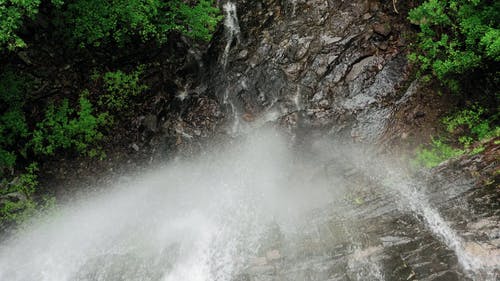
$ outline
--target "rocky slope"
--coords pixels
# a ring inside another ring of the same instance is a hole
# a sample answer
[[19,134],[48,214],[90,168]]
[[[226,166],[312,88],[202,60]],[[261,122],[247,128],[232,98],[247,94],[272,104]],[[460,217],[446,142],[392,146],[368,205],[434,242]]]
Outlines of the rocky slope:
[[206,82],[209,92],[217,96],[223,102],[231,133],[271,120],[275,120],[293,130],[304,128],[323,131],[337,139],[346,138],[369,143],[377,142],[387,129],[388,122],[400,106],[406,102],[416,92],[415,85],[411,86],[405,52],[405,35],[408,31],[400,16],[394,12],[391,1],[278,1],[267,0],[263,1],[235,1],[239,29],[235,31],[226,21],[225,35],[221,32],[212,47],[210,59],[211,71]]

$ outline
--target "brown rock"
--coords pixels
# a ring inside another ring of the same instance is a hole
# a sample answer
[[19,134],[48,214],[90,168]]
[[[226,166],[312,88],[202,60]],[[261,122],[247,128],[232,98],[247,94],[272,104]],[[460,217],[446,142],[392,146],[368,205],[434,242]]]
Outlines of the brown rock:
[[372,26],[374,31],[379,34],[385,37],[389,35],[391,32],[391,27],[389,24],[385,23],[386,24],[377,23]]

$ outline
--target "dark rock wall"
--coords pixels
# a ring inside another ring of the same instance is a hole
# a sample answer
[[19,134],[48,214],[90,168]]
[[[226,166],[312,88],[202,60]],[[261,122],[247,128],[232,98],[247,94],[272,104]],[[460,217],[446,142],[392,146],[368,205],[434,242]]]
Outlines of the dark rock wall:
[[[300,124],[306,128],[326,132],[336,137],[347,137],[359,141],[373,143],[380,139],[386,128],[387,120],[393,113],[408,84],[408,66],[404,52],[404,35],[407,29],[393,9],[390,1],[368,1],[362,0],[350,1],[316,0],[275,1],[271,0],[255,1],[235,0],[241,33],[240,40],[235,40],[230,49],[226,67],[223,66],[222,55],[227,41],[222,30],[217,34],[208,56],[210,69],[207,81],[208,91],[222,100],[225,94],[236,110],[226,105],[226,119],[230,124],[234,118],[241,118],[241,127],[251,127],[274,118],[287,127],[294,129]],[[235,110],[240,117],[234,115]]]

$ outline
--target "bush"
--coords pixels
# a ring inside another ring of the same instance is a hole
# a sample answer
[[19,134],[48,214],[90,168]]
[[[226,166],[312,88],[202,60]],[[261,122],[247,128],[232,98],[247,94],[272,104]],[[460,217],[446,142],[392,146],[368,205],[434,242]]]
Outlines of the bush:
[[459,141],[467,148],[472,142],[499,135],[500,129],[498,126],[494,125],[496,116],[486,118],[486,110],[478,105],[475,105],[469,108],[461,110],[443,119],[443,123],[449,133],[457,133],[457,129],[461,129],[459,136]]
[[462,155],[465,151],[458,149],[456,149],[445,143],[439,139],[433,139],[431,145],[427,148],[422,147],[417,150],[413,163],[414,165],[421,166],[428,168],[432,168],[438,165],[442,162],[448,159]]
[[[17,173],[15,167],[22,169],[28,154],[36,156],[52,156],[59,150],[72,150],[91,157],[102,155],[97,142],[104,138],[100,128],[109,122],[108,113],[95,114],[93,106],[83,92],[78,101],[78,110],[73,109],[67,99],[63,100],[59,106],[51,104],[45,109],[45,119],[35,124],[35,129],[31,130],[26,121],[27,117],[35,118],[28,113],[33,110],[26,105],[28,88],[26,79],[8,70],[0,75],[0,110],[3,112],[0,117],[0,229],[4,229],[7,225],[17,224],[37,213],[48,204],[53,204],[49,201],[41,205],[36,203],[33,198],[37,183],[37,164],[33,163],[23,169],[27,170],[12,180]],[[12,175],[6,175],[5,170],[10,170]],[[24,161],[16,161],[20,158],[24,158]]]
[[18,47],[24,47],[25,45],[24,41],[15,32],[22,26],[24,17],[32,17],[37,14],[41,0],[28,0],[24,1],[2,1],[0,4],[0,46],[7,47],[10,51]]
[[[36,163],[32,163],[26,168],[26,172],[22,174],[16,179],[6,186],[8,187],[0,190],[0,226],[8,225],[13,223],[15,224],[19,224],[32,214],[35,210],[36,205],[32,199],[32,195],[35,191],[35,188],[38,183],[36,173],[38,170]],[[10,198],[4,198],[9,194],[16,199]]]
[[53,155],[59,149],[73,149],[80,153],[93,157],[99,154],[99,147],[95,148],[90,147],[97,144],[97,142],[103,139],[103,134],[98,130],[109,122],[109,117],[107,113],[101,113],[97,115],[93,115],[93,107],[89,100],[82,95],[79,100],[79,110],[76,112],[69,104],[68,100],[64,99],[58,108],[53,104],[49,105],[43,121],[37,124],[37,129],[34,130],[30,146],[37,155]]
[[134,71],[129,74],[123,72],[119,70],[114,72],[108,72],[103,75],[104,93],[101,94],[98,99],[98,105],[103,106],[107,109],[117,111],[121,111],[128,108],[130,103],[130,99],[137,96],[147,89],[147,86],[140,83],[140,76],[142,72],[142,67],[140,67],[135,71]]
[[23,143],[28,136],[28,127],[23,109],[26,89],[25,90],[26,80],[10,71],[5,71],[0,77],[0,112],[4,112],[0,116],[0,178],[6,169],[11,169],[15,164],[17,157],[21,149],[20,143]]
[[420,65],[422,72],[430,72],[442,81],[451,80],[470,71],[477,69],[490,62],[498,62],[500,58],[500,2],[484,0],[428,0],[409,12],[409,20],[420,27],[420,31],[418,35],[417,52],[410,55],[410,59]]
[[181,0],[162,1],[158,0],[116,0],[111,2],[96,0],[78,0],[69,3],[63,17],[64,28],[69,27],[70,36],[82,46],[89,45],[98,46],[104,43],[116,42],[120,45],[126,44],[133,38],[139,38],[144,41],[155,40],[160,43],[166,42],[169,32],[178,31],[196,39],[209,40],[219,19],[219,10],[213,6],[213,0],[203,0],[195,1],[196,5],[189,5]]
[[[416,153],[414,163],[415,164],[429,168],[436,166],[443,161],[453,157],[459,156],[467,152],[472,155],[482,152],[484,148],[481,144],[471,148],[471,145],[475,142],[488,138],[500,136],[500,128],[497,124],[496,120],[497,116],[486,117],[486,110],[478,105],[475,105],[469,108],[463,109],[442,119],[442,121],[451,137],[457,139],[463,149],[454,148],[449,144],[445,143],[442,139],[433,139],[429,148],[419,148]],[[459,145],[455,142],[455,146]]]
[[[89,0],[50,0],[52,14],[51,19],[57,19],[53,22],[58,28],[59,33],[68,35],[77,44],[81,46],[96,46],[112,42],[123,45],[138,37],[144,41],[155,40],[160,43],[166,42],[169,32],[178,31],[195,39],[209,40],[217,23],[221,19],[219,9],[215,8],[212,0],[206,0],[188,1],[195,4],[188,4],[182,0],[115,0],[111,1]],[[18,34],[26,19],[32,19],[37,15],[42,0],[25,0],[21,1],[7,0],[0,2],[0,50],[6,48],[10,50],[27,46]]]
[[[17,0],[0,1],[0,49],[7,47],[8,50],[13,50],[17,48],[26,46],[24,40],[20,38],[17,32],[23,25],[25,18],[33,18],[38,14],[38,10],[42,0],[25,0],[21,1]],[[63,0],[51,0],[52,5],[60,6]]]

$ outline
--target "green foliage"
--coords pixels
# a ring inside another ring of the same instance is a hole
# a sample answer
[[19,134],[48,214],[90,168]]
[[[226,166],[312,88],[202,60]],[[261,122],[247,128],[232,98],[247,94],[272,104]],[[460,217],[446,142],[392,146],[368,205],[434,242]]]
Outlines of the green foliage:
[[[17,32],[22,26],[26,18],[33,18],[37,15],[41,0],[0,0],[0,49],[5,47],[9,50],[13,50],[17,48],[26,46],[25,42],[19,36]],[[50,2],[54,5],[59,6],[62,4],[62,0],[53,0]]]
[[181,0],[164,1],[160,0],[115,0],[111,2],[96,0],[78,0],[69,3],[66,11],[63,12],[64,16],[63,24],[70,27],[71,37],[82,46],[87,45],[99,46],[104,43],[115,42],[122,45],[137,37],[144,41],[155,40],[160,43],[166,42],[168,33],[172,31],[179,31],[191,37],[204,40],[209,40],[220,18],[218,9],[214,7],[212,0],[197,0],[195,5],[189,5]]
[[140,76],[142,72],[142,67],[140,67],[135,71],[134,71],[129,74],[123,72],[119,70],[114,72],[108,72],[104,74],[103,79],[105,92],[100,95],[98,101],[98,105],[103,106],[108,109],[116,111],[122,111],[128,108],[130,103],[130,99],[137,96],[147,89],[147,86],[140,83]]
[[485,150],[485,147],[482,145],[480,145],[476,147],[471,150],[469,154],[471,155],[475,155],[481,153]]
[[28,128],[23,110],[25,95],[25,87],[26,83],[25,79],[17,76],[12,71],[7,71],[0,76],[0,112],[4,112],[0,114],[0,176],[2,176],[5,169],[11,169],[14,165],[20,148],[18,144],[28,136]]
[[96,115],[93,114],[93,107],[89,100],[82,95],[79,100],[79,110],[75,111],[69,104],[68,100],[64,99],[58,108],[53,104],[49,105],[43,121],[37,124],[37,128],[34,130],[32,139],[30,145],[35,153],[39,155],[53,155],[59,149],[73,149],[80,153],[96,157],[99,153],[99,148],[90,148],[103,138],[103,134],[98,130],[108,123],[108,113],[103,113]]
[[[89,0],[53,0],[49,2],[52,13],[51,17],[61,33],[68,34],[73,41],[81,46],[98,46],[104,43],[116,42],[120,45],[124,45],[137,37],[144,41],[155,40],[160,43],[166,42],[169,32],[178,31],[195,39],[209,40],[218,22],[221,18],[219,9],[215,8],[213,0],[198,0],[194,1],[172,0],[167,1],[159,0],[115,0],[111,1]],[[19,32],[27,19],[34,19],[42,2],[41,0],[0,0],[0,49],[13,50],[27,45],[19,35]]]
[[413,160],[413,164],[418,166],[422,166],[428,168],[432,168],[438,165],[442,162],[448,159],[462,155],[465,151],[458,149],[456,149],[447,144],[443,140],[437,139],[433,139],[431,145],[427,148],[421,148],[417,150],[415,157]]
[[[408,59],[419,64],[423,72],[430,72],[443,81],[449,81],[474,69],[481,67],[484,62],[489,61],[499,62],[500,58],[500,2],[484,0],[427,0],[409,12],[409,18],[412,23],[419,25],[420,29],[418,36],[418,52],[410,55]],[[456,87],[456,83],[449,86]]]
[[100,130],[109,120],[107,113],[94,114],[93,104],[83,94],[78,101],[78,106],[75,110],[65,98],[58,107],[51,103],[45,110],[45,118],[35,125],[35,129],[31,131],[26,121],[30,112],[26,107],[28,87],[27,79],[21,77],[10,71],[6,71],[0,75],[0,109],[2,113],[0,117],[0,178],[4,178],[0,184],[0,230],[9,225],[17,224],[38,213],[42,209],[52,204],[50,200],[41,205],[32,200],[37,184],[37,165],[33,163],[25,168],[26,172],[18,176],[8,184],[6,169],[10,171],[12,175],[16,174],[14,168],[21,168],[24,161],[15,161],[22,157],[26,163],[28,153],[35,156],[52,156],[59,150],[72,150],[92,157],[102,155],[97,143],[103,138],[103,134]]
[[417,151],[413,163],[420,166],[431,168],[436,166],[443,161],[451,158],[459,156],[467,152],[468,154],[473,155],[480,153],[486,149],[481,144],[471,148],[471,144],[488,138],[500,136],[500,127],[496,125],[496,116],[487,118],[485,109],[477,105],[474,105],[469,108],[463,109],[442,119],[447,131],[450,135],[458,140],[463,149],[458,149],[445,142],[441,139],[433,139],[431,145],[427,148],[420,147]]
[[36,205],[31,197],[35,190],[36,185],[38,184],[36,172],[38,171],[38,167],[36,163],[32,163],[26,168],[26,172],[22,174],[15,180],[5,189],[0,190],[0,196],[10,194],[15,195],[15,200],[7,196],[5,199],[0,199],[0,226],[13,223],[19,224],[34,213],[36,208]]
[[172,5],[171,9],[176,13],[178,18],[183,24],[179,25],[179,30],[183,33],[190,37],[207,41],[210,40],[217,24],[223,17],[219,14],[219,9],[215,8],[212,0],[201,0],[193,6],[186,4],[185,1],[172,1]]
[[11,1],[3,0],[0,3],[0,47],[7,47],[10,51],[18,47],[24,47],[25,45],[24,41],[15,32],[22,26],[24,17],[31,18],[38,13],[38,7],[40,4],[41,0],[29,0],[21,1],[9,0]]
[[499,126],[493,126],[494,120],[485,118],[486,110],[478,105],[475,105],[470,108],[464,109],[444,118],[443,123],[449,133],[456,133],[457,129],[461,129],[462,133],[459,137],[459,142],[463,144],[467,147],[475,140],[480,140],[498,135],[499,131]]

